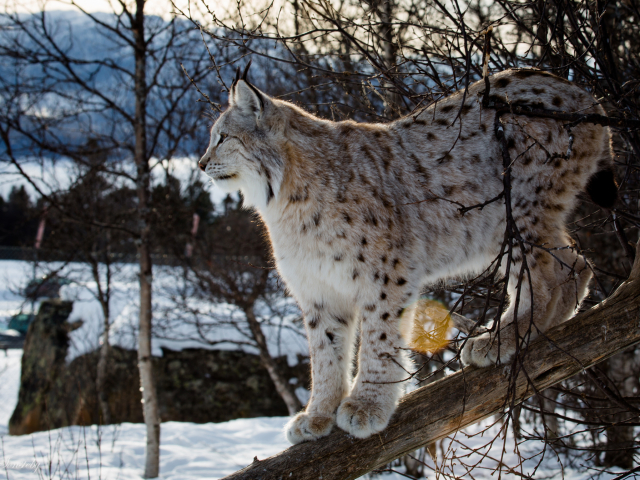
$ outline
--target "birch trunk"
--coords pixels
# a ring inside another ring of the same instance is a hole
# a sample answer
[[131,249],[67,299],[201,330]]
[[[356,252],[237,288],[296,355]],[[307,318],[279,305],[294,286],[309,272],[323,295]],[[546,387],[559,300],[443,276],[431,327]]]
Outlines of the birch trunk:
[[108,257],[105,262],[106,273],[105,286],[103,290],[99,270],[99,263],[94,257],[91,264],[93,276],[97,286],[98,292],[98,299],[100,303],[103,315],[103,337],[99,352],[99,357],[97,366],[96,385],[97,396],[102,418],[101,423],[105,425],[111,423],[111,417],[106,389],[106,376],[110,346],[109,342],[110,322],[110,293],[111,271]]
[[276,390],[285,403],[290,415],[294,415],[302,409],[302,406],[291,386],[283,375],[277,364],[269,352],[265,336],[253,310],[253,306],[248,306],[243,309],[245,313],[252,335],[258,346],[262,365],[267,369],[268,373],[276,388]]
[[150,170],[147,156],[146,119],[146,105],[147,95],[146,72],[147,45],[144,28],[144,0],[136,0],[136,9],[132,27],[135,43],[135,154],[139,228],[138,249],[140,270],[139,275],[140,293],[138,361],[141,385],[144,419],[147,432],[146,452],[144,478],[156,478],[159,474],[160,421],[157,397],[152,367],[151,333],[152,327],[152,275],[150,213]]

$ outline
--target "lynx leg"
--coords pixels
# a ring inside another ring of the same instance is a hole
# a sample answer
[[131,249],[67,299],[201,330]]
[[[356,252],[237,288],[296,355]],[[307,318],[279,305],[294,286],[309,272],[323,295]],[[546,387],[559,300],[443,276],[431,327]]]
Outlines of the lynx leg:
[[406,346],[400,334],[399,324],[403,309],[400,302],[391,302],[385,301],[375,306],[365,307],[362,317],[361,328],[361,343],[358,360],[358,372],[349,396],[342,401],[337,413],[337,423],[340,428],[358,438],[365,438],[384,429],[395,409],[404,388],[402,380],[406,378],[409,364],[405,350]]
[[[530,267],[533,286],[533,296],[529,280],[523,278],[516,309],[516,286],[518,279],[516,275],[510,278],[508,291],[510,304],[500,320],[500,326],[499,331],[485,333],[476,337],[468,338],[461,353],[461,359],[464,365],[474,365],[480,367],[484,367],[500,363],[508,363],[525,337],[527,342],[535,336],[541,324],[545,322],[548,310],[554,311],[559,295],[553,295],[545,281],[544,276],[537,268],[533,269]],[[520,264],[514,264],[515,270],[520,271]],[[513,321],[517,314],[517,323]]]
[[[516,288],[521,262],[514,263],[509,285],[510,305],[502,318],[499,334],[488,333],[468,339],[460,357],[465,365],[488,366],[498,362],[505,363],[511,360],[518,347],[523,347],[545,330],[570,318],[586,294],[591,273],[584,259],[571,250],[554,250],[553,256],[535,247],[532,254],[526,256],[531,278],[530,282],[525,271],[517,307],[517,323],[513,321],[516,313]],[[570,240],[564,235],[546,245],[562,247],[570,244]]]
[[[557,283],[561,292],[553,314],[549,317],[547,325],[544,326],[543,331],[567,320],[574,315],[588,291],[588,285],[592,275],[591,269],[584,258],[572,250],[564,250],[556,253],[562,262],[562,264],[558,261],[553,261]],[[567,269],[566,264],[572,267]]]
[[335,413],[338,406],[349,390],[355,322],[352,315],[332,315],[323,305],[317,304],[305,314],[305,322],[309,342],[312,376],[312,393],[307,407],[290,420],[285,427],[286,434],[289,441],[294,444],[317,439],[329,434],[335,424]]

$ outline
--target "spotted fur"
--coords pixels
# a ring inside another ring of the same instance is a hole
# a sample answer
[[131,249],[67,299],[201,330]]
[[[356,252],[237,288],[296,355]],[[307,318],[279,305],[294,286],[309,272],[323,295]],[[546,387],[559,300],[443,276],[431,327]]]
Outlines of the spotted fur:
[[[230,106],[212,127],[210,145],[200,161],[201,168],[225,191],[241,190],[246,203],[253,206],[267,225],[278,269],[304,313],[310,348],[313,383],[310,404],[287,424],[287,437],[294,443],[326,436],[335,424],[361,439],[385,428],[399,400],[408,364],[398,325],[403,317],[410,316],[422,286],[445,278],[482,272],[499,253],[505,230],[505,207],[502,200],[460,215],[458,206],[479,204],[500,194],[503,188],[502,154],[494,133],[494,110],[481,108],[482,81],[469,87],[465,100],[461,91],[424,110],[388,124],[332,122],[314,116],[289,103],[268,97],[244,80],[236,81],[230,96]],[[527,248],[530,277],[524,279],[515,323],[513,303],[503,316],[499,343],[486,334],[468,340],[461,356],[466,365],[484,366],[511,358],[516,346],[515,324],[522,335],[533,318],[532,337],[573,315],[586,292],[590,275],[587,263],[571,249],[552,250],[554,257],[534,244],[550,249],[571,245],[564,222],[593,174],[611,167],[610,135],[606,128],[584,123],[571,129],[575,138],[570,157],[566,158],[569,141],[567,130],[558,121],[509,115],[502,116],[512,162],[512,211]],[[509,70],[491,77],[491,95],[497,100],[584,113],[604,113],[590,95],[566,81],[538,70]],[[512,299],[523,256],[516,250],[509,293]],[[350,378],[356,330],[361,338],[356,377]]]

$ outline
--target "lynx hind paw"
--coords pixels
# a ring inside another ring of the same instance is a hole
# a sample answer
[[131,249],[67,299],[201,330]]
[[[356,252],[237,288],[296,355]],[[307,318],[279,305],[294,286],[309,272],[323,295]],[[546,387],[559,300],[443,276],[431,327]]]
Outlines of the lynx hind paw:
[[496,364],[499,358],[501,364],[505,364],[511,360],[515,352],[515,347],[512,340],[502,337],[499,343],[497,338],[492,338],[489,332],[475,337],[469,338],[461,352],[461,360],[464,366],[488,367]]
[[285,432],[289,443],[296,444],[308,441],[314,441],[328,435],[335,424],[335,417],[330,415],[315,414],[304,412],[300,412],[289,421],[285,426]]
[[388,406],[377,404],[373,402],[347,397],[342,402],[337,413],[337,423],[338,427],[357,438],[366,438],[383,430],[388,424],[391,416],[395,409],[395,405]]

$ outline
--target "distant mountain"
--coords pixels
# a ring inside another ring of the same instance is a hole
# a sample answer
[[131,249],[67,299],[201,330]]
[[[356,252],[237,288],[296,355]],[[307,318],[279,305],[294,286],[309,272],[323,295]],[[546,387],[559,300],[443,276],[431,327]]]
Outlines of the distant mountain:
[[[91,143],[107,147],[113,156],[132,155],[133,132],[130,120],[135,114],[135,105],[133,72],[135,67],[132,33],[122,26],[129,20],[112,14],[96,13],[93,19],[80,12],[48,11],[44,19],[38,15],[0,16],[0,122],[23,130],[21,134],[12,128],[12,150],[20,155],[47,154],[46,145],[53,145],[62,152]],[[202,126],[211,122],[203,116],[207,106],[196,101],[202,98],[191,85],[185,93],[184,87],[190,83],[183,71],[181,63],[192,76],[199,69],[208,73],[199,82],[200,88],[207,92],[213,101],[220,102],[223,93],[208,68],[211,64],[199,31],[194,29],[192,24],[180,18],[171,24],[157,16],[147,16],[146,21],[147,38],[154,36],[149,46],[153,54],[147,61],[147,81],[149,85],[147,126],[148,148],[157,157],[173,154],[189,154],[201,151],[208,132]],[[209,49],[224,62],[228,55],[210,41]],[[232,77],[232,66],[222,70],[226,76]]]

